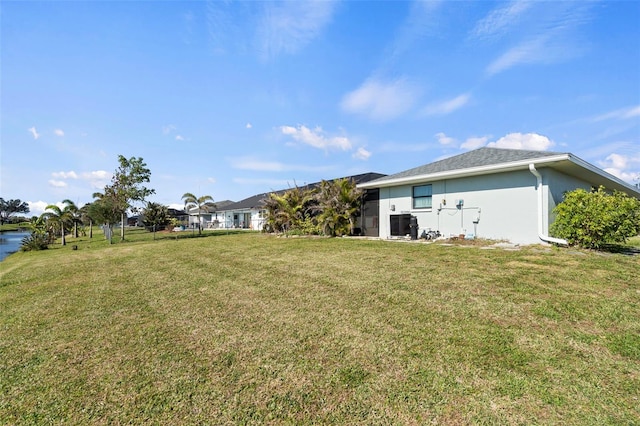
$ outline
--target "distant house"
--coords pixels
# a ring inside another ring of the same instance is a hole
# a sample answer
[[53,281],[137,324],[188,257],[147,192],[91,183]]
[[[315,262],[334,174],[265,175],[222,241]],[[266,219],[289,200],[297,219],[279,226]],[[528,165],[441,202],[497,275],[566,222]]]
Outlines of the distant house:
[[[268,192],[257,194],[219,209],[219,213],[224,214],[224,221],[219,224],[221,228],[249,229],[258,230],[262,230],[266,219],[266,212],[264,208],[264,201],[270,193],[282,194],[288,190],[286,189],[281,190]],[[384,174],[370,172],[347,177],[345,178],[353,180],[356,184],[367,182],[385,176]],[[302,188],[310,188],[320,185],[318,182],[302,186]],[[377,216],[378,212],[370,209],[368,210]],[[360,219],[358,223],[364,223],[364,219]],[[375,223],[376,221],[372,219],[367,222]]]
[[169,217],[177,220],[181,222],[187,223],[189,218],[189,216],[184,210],[180,210],[172,208],[168,208],[167,210],[168,214]]
[[358,185],[369,192],[373,209],[377,198],[379,217],[379,238],[402,237],[409,233],[410,216],[416,216],[420,235],[423,230],[438,230],[446,236],[460,234],[491,239],[505,239],[515,243],[562,242],[549,236],[549,225],[554,221],[553,208],[563,200],[563,193],[580,188],[588,189],[602,185],[611,190],[618,190],[640,199],[640,191],[635,187],[584,161],[570,153],[502,149],[485,147]]
[[195,227],[200,219],[200,225],[203,229],[210,228],[221,228],[220,224],[224,222],[224,216],[223,212],[226,206],[233,204],[234,202],[230,200],[226,200],[218,202],[214,202],[216,208],[206,209],[201,209],[198,216],[198,208],[193,208],[188,211],[188,227]]

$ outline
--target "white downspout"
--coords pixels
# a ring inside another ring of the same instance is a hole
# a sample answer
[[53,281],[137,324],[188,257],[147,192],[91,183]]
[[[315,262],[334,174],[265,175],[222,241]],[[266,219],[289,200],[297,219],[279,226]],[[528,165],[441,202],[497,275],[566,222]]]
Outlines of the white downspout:
[[567,241],[563,239],[555,238],[548,236],[543,233],[543,226],[544,208],[543,197],[542,182],[542,178],[541,174],[537,171],[533,163],[529,163],[529,168],[530,172],[537,178],[537,184],[536,189],[538,197],[538,235],[540,239],[546,242],[551,243],[559,244],[568,246],[569,245]]

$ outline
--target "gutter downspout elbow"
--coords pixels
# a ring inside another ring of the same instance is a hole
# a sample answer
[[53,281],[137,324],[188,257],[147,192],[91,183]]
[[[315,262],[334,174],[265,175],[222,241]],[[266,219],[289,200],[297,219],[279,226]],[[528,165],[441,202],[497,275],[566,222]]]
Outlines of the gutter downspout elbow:
[[543,233],[543,220],[544,208],[542,186],[542,178],[541,174],[537,171],[533,163],[529,163],[529,168],[530,172],[537,178],[537,182],[536,189],[538,197],[538,236],[541,240],[549,243],[553,243],[568,246],[569,244],[566,240],[552,237],[548,236]]

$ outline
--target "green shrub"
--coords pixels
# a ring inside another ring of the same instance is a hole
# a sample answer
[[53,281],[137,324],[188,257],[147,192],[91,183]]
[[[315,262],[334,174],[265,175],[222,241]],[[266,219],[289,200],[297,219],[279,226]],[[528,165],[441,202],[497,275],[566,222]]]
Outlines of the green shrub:
[[554,236],[566,239],[570,244],[588,248],[598,249],[610,244],[616,244],[625,243],[629,237],[637,236],[640,231],[640,201],[622,192],[616,191],[609,193],[602,186],[590,192],[583,189],[579,189],[566,193],[563,201],[554,210],[556,217],[555,221],[551,226],[551,231]]
[[307,217],[299,222],[297,226],[287,231],[287,235],[321,235],[321,230],[319,226],[312,217]]
[[38,232],[32,232],[31,234],[23,238],[21,244],[21,251],[33,251],[44,250],[48,248],[49,238],[46,233]]

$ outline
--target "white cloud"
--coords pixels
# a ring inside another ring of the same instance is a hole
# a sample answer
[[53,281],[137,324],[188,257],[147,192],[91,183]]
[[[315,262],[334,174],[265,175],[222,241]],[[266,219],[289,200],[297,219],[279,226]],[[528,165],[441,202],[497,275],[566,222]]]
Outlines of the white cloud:
[[212,177],[208,177],[210,178],[207,178],[207,182],[210,183],[214,184],[218,181],[214,178]]
[[329,1],[310,1],[308,2],[287,2],[265,3],[264,8],[265,12],[258,27],[257,38],[261,57],[266,60],[274,57],[282,53],[289,54],[294,54],[319,36],[325,26],[331,21],[336,3]]
[[112,174],[109,172],[101,170],[97,171],[84,172],[81,176],[85,179],[90,180],[98,179],[107,180],[111,179]]
[[370,78],[363,83],[360,87],[344,96],[340,105],[344,111],[351,113],[364,115],[373,120],[389,120],[397,117],[409,111],[416,101],[419,90],[411,84],[405,79],[400,79],[388,82],[383,82],[376,79]]
[[638,117],[640,117],[640,106],[637,106],[630,109],[624,114],[622,118],[627,119]]
[[437,103],[432,104],[423,109],[423,113],[427,115],[445,115],[450,113],[462,107],[468,103],[470,99],[470,94],[466,93],[458,96],[454,98]]
[[532,3],[525,1],[514,1],[504,6],[501,3],[501,6],[493,10],[484,18],[478,22],[472,32],[472,36],[483,38],[502,36],[515,26],[519,22],[523,15],[530,7]]
[[175,140],[179,141],[183,141],[186,139],[181,135],[176,135],[175,138]]
[[510,133],[494,142],[487,144],[490,147],[517,149],[534,150],[538,150],[543,151],[548,149],[554,145],[554,142],[549,139],[545,136],[534,133],[528,133],[524,134],[520,133]]
[[60,172],[54,172],[50,175],[55,178],[60,179],[78,179],[78,175],[73,171],[66,172],[62,171]]
[[494,75],[520,64],[528,64],[542,62],[550,58],[546,56],[547,51],[546,47],[546,43],[549,38],[546,34],[522,43],[508,50],[495,60],[487,67],[486,71],[488,75]]
[[29,206],[29,215],[32,216],[40,216],[45,211],[47,206],[52,204],[44,201],[26,201]]
[[64,135],[64,131],[61,129],[55,129],[54,132],[55,135],[61,137],[65,136]]
[[168,203],[170,204],[166,204],[167,208],[179,210],[183,210],[185,206],[184,203]]
[[282,134],[290,136],[295,140],[319,149],[339,149],[345,151],[351,149],[352,145],[350,141],[347,137],[341,136],[327,137],[321,127],[317,126],[315,129],[310,129],[303,125],[298,125],[297,127],[287,126],[281,126],[280,129]]
[[442,28],[444,20],[438,13],[441,5],[445,2],[437,0],[430,1],[415,1],[409,2],[409,9],[405,20],[397,26],[398,31],[393,41],[388,47],[383,55],[384,61],[383,67],[392,67],[398,60],[401,56],[412,53],[412,48],[419,47],[419,42],[424,38],[431,35],[437,35]]
[[614,119],[621,120],[630,119],[640,117],[640,105],[636,106],[630,107],[616,110],[603,114],[593,118],[592,121],[597,122],[601,121]]
[[600,161],[599,164],[605,171],[619,178],[624,181],[631,183],[637,183],[640,178],[640,154],[633,156],[628,156],[615,153],[611,153],[604,161]]
[[618,169],[625,169],[628,167],[629,163],[629,158],[615,153],[614,153],[606,157],[606,162],[609,163],[609,167],[615,168]]
[[37,131],[35,127],[32,127],[27,130],[32,134],[32,135],[34,139],[35,140],[39,139],[40,135]]
[[48,181],[49,185],[56,188],[63,188],[68,186],[66,182],[58,180],[54,180],[52,179]]
[[49,185],[58,188],[63,188],[68,186],[68,184],[65,180],[73,179],[74,180],[81,180],[89,183],[92,189],[101,189],[108,184],[111,178],[112,174],[103,170],[84,172],[79,174],[74,171],[69,171],[51,172],[52,179],[48,181]]
[[175,130],[176,130],[176,126],[175,126],[171,124],[170,125],[166,125],[162,127],[162,133],[166,135],[170,133]]
[[92,188],[97,189],[103,189],[109,182],[112,176],[113,175],[109,172],[101,170],[95,171],[85,172],[81,174],[81,178],[89,182]]
[[591,12],[595,3],[589,2],[528,2],[520,4],[516,3],[496,10],[476,27],[475,34],[480,37],[485,36],[509,36],[509,40],[516,40],[514,44],[490,63],[486,70],[487,75],[492,76],[518,65],[525,64],[548,64],[562,62],[582,55],[589,46],[579,38],[578,28],[591,20],[595,14]]
[[468,138],[461,144],[460,148],[463,149],[471,150],[479,148],[485,145],[489,139],[488,135],[481,137],[472,137]]
[[365,161],[369,159],[372,154],[367,150],[361,147],[356,150],[352,156],[353,158]]
[[251,123],[248,122],[245,127],[248,129],[251,129],[253,127]]
[[444,133],[440,132],[436,134],[435,135],[438,140],[439,144],[444,145],[451,145],[455,143],[456,143],[456,139],[448,136]]

